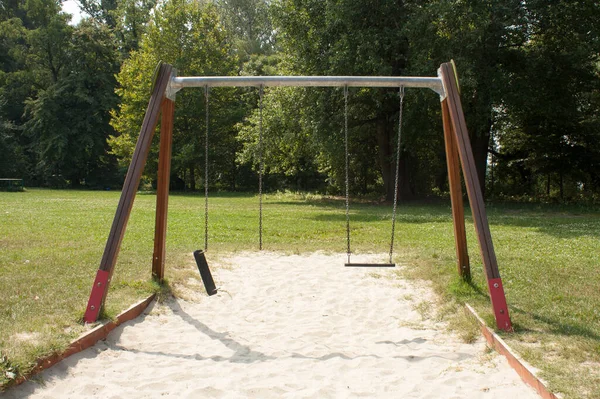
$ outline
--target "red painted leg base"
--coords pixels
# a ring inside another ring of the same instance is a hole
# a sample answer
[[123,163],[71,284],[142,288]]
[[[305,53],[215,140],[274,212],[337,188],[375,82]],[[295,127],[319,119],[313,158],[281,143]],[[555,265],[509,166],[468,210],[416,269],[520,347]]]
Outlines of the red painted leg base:
[[100,309],[107,291],[109,275],[109,271],[98,270],[92,289],[86,310],[84,316],[84,323],[92,323],[96,321],[98,317]]
[[498,329],[509,332],[513,332],[511,321],[509,316],[507,304],[501,278],[487,280],[492,304]]

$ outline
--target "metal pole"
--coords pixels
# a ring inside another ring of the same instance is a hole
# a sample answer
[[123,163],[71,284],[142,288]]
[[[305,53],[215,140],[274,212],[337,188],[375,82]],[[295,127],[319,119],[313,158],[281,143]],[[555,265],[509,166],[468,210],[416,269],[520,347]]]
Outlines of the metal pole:
[[295,86],[308,87],[385,87],[396,88],[402,86],[406,88],[428,88],[445,98],[445,93],[442,81],[439,77],[400,77],[378,76],[212,76],[210,77],[172,77],[169,86],[168,95],[172,96],[179,90],[186,87],[246,87],[250,86],[259,87]]

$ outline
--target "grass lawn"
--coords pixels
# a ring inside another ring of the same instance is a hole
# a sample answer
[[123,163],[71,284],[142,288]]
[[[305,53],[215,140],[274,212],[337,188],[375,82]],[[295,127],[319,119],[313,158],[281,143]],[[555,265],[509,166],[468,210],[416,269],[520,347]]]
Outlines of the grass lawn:
[[[517,332],[502,335],[525,359],[538,368],[553,390],[564,394],[566,398],[600,398],[600,211],[591,208],[534,205],[493,205],[488,208],[492,234],[513,322]],[[83,313],[119,198],[120,192],[29,190],[22,193],[0,193],[0,383],[5,385],[14,373],[26,372],[36,357],[64,347],[84,329],[79,323]],[[472,303],[490,325],[494,325],[480,258],[470,215],[467,209],[467,234],[473,279],[472,284],[463,283],[456,276],[453,231],[449,204],[419,204],[399,205],[396,232],[396,261],[409,266],[398,273],[406,277],[430,280],[444,299]],[[264,249],[300,253],[318,250],[344,253],[346,244],[344,202],[312,195],[273,194],[266,196],[264,214]],[[109,318],[158,288],[149,280],[153,245],[155,195],[138,193],[106,304],[106,312]],[[257,197],[243,194],[214,194],[210,200],[210,230],[209,257],[239,250],[255,250],[258,246]],[[166,275],[172,285],[195,274],[191,252],[203,246],[204,199],[200,195],[175,195],[170,198]],[[385,252],[389,250],[391,207],[364,203],[352,205],[353,249],[359,252]]]

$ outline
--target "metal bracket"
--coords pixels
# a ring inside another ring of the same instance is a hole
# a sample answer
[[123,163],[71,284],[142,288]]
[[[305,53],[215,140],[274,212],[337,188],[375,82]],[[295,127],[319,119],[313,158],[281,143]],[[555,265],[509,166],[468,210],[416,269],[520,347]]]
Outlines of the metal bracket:
[[[441,67],[436,71],[438,76],[442,82],[442,86],[441,91],[437,91],[436,89],[432,88],[432,90],[436,91],[440,96],[440,102],[444,101],[446,99],[447,95],[447,91],[442,78],[442,74]],[[454,73],[454,77],[458,91],[459,95],[461,92],[456,65],[453,59],[450,62],[452,66],[452,69]]]
[[513,331],[511,321],[509,316],[507,303],[504,292],[501,278],[497,278],[488,280],[488,286],[491,300],[495,315],[497,326],[500,329],[509,332]]
[[98,317],[103,300],[106,293],[109,280],[109,272],[104,270],[98,270],[92,289],[84,317],[84,323],[92,323],[96,321]]
[[437,71],[437,74],[441,81],[442,85],[441,89],[438,91],[439,90],[434,90],[439,94],[440,98],[440,102],[443,102],[447,97],[447,91],[445,86],[444,81],[442,78],[442,72],[440,67]]
[[165,95],[169,100],[174,101],[176,100],[176,93],[182,88],[180,87],[174,87],[173,84],[174,80],[177,76],[177,69],[173,68],[171,76],[169,80],[169,82],[166,89]]

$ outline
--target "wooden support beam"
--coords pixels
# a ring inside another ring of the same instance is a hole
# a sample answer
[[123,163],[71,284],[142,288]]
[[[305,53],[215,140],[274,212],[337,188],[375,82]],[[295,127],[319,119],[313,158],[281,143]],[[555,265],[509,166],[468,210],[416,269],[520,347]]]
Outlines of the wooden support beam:
[[446,98],[452,129],[457,146],[475,226],[480,250],[488,283],[489,292],[498,328],[507,331],[513,331],[509,315],[492,240],[485,208],[482,190],[479,185],[475,163],[456,80],[456,72],[451,63],[445,63],[441,65],[440,71],[446,94]]
[[172,73],[172,66],[167,64],[161,64],[157,70],[157,74],[152,93],[145,115],[136,145],[123,187],[122,192],[100,265],[92,290],[84,316],[84,322],[89,323],[95,322],[104,303],[114,268],[139,184],[149,151],[160,111],[160,107],[169,81]]
[[167,220],[171,162],[174,107],[174,101],[164,97],[161,107],[161,118],[160,141],[157,192],[156,215],[154,244],[154,248],[152,264],[152,275],[155,280],[162,281],[164,277],[165,251],[166,240]]
[[467,245],[464,217],[464,208],[460,175],[460,170],[458,150],[451,124],[447,100],[445,99],[441,102],[446,156],[453,221],[455,244],[456,248],[458,273],[462,278],[466,280],[470,279],[470,266]]

